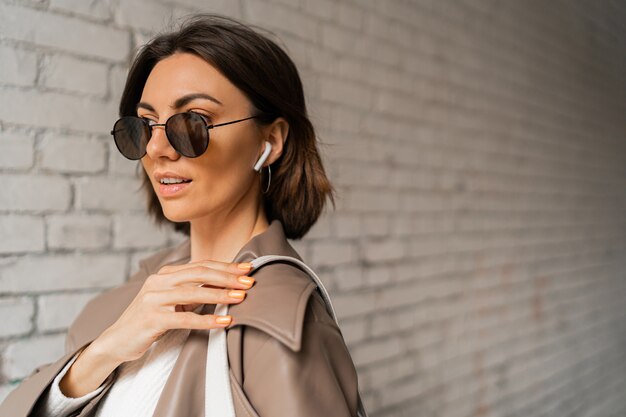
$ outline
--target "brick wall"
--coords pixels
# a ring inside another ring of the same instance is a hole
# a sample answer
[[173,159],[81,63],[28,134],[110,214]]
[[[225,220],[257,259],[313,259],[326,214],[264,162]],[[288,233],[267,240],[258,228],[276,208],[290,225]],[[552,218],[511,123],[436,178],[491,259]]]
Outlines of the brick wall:
[[0,318],[0,401],[37,365],[61,357],[66,328],[90,297],[123,282],[136,268],[138,259],[177,242],[183,237],[154,227],[143,212],[143,202],[137,195],[136,163],[119,156],[109,134],[130,60],[137,47],[171,20],[195,10],[215,11],[266,27],[279,35],[300,69],[329,173],[340,193],[336,212],[328,211],[305,240],[292,243],[327,282],[358,371],[366,406],[371,416],[626,416],[626,214],[626,5],[617,1],[412,1],[404,0],[162,1],[0,0]]

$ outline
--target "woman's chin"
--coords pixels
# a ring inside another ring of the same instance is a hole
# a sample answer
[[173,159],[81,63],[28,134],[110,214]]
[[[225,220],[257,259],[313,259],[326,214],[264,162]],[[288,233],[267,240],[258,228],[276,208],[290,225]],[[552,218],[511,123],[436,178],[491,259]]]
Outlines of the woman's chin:
[[174,222],[185,222],[189,221],[190,217],[190,213],[186,210],[182,210],[170,209],[162,206],[163,210],[163,214],[169,221]]

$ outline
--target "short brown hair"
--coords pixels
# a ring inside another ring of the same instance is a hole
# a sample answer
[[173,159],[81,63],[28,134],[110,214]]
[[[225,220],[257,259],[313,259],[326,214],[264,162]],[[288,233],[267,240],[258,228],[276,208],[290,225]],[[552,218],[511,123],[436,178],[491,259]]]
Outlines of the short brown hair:
[[[140,99],[146,81],[151,71],[158,61],[179,51],[195,54],[214,66],[250,99],[253,112],[261,116],[252,120],[262,125],[271,123],[278,117],[283,117],[289,123],[289,130],[281,156],[272,164],[271,183],[268,193],[263,195],[263,205],[268,221],[279,219],[283,224],[286,238],[299,239],[305,235],[321,214],[328,196],[335,207],[334,194],[335,190],[326,175],[318,149],[315,130],[308,117],[302,83],[297,68],[285,51],[269,38],[253,30],[254,25],[247,25],[229,17],[211,13],[195,13],[184,20],[177,30],[159,34],[140,47],[131,65],[121,99],[118,116],[136,116],[136,106]],[[174,229],[190,236],[190,222],[172,222],[165,217],[160,203],[147,175],[144,170],[142,186],[148,197],[148,211],[158,225],[173,224]],[[263,173],[262,188],[267,184],[267,174]]]

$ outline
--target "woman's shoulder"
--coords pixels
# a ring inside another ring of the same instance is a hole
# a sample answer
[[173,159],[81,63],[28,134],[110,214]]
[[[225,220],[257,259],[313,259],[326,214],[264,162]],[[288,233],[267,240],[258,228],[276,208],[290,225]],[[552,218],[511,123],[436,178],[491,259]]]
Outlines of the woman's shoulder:
[[278,340],[295,352],[301,348],[302,333],[307,307],[311,296],[317,287],[316,283],[310,278],[308,274],[294,265],[279,262],[265,265],[248,275],[256,279],[254,286],[247,290],[247,295],[243,302],[230,305],[228,314],[232,316],[232,322],[230,328],[240,325],[250,326],[260,330]]

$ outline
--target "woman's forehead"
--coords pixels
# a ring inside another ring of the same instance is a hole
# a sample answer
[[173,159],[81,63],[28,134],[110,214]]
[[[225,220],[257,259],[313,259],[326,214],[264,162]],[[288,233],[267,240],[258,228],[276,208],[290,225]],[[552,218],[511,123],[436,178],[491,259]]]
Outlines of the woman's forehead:
[[158,62],[151,71],[145,84],[140,102],[146,102],[159,107],[175,105],[175,101],[186,95],[196,93],[209,96],[216,100],[201,99],[216,108],[222,107],[218,103],[225,105],[227,101],[240,98],[242,95],[232,83],[210,64],[203,59],[193,54],[185,53],[176,53]]

